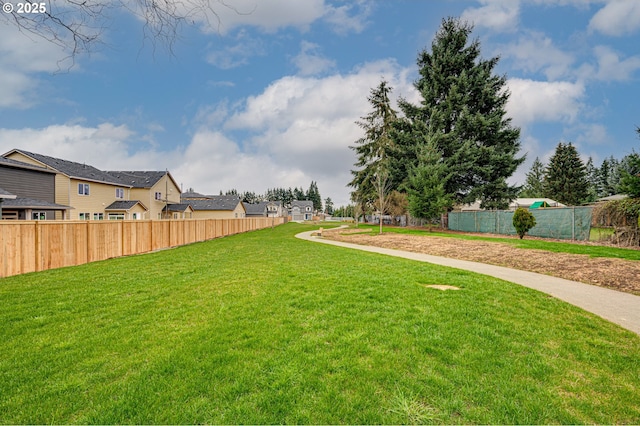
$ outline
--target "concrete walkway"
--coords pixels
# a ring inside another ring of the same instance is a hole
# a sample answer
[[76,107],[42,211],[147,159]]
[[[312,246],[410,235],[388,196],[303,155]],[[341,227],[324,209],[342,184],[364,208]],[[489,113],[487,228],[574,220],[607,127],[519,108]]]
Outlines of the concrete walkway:
[[314,231],[299,233],[296,237],[305,240],[398,257],[466,270],[494,277],[538,290],[583,309],[621,326],[640,335],[640,296],[630,294],[582,283],[531,272],[518,270],[475,262],[448,258],[399,250],[327,240],[320,237],[311,236]]

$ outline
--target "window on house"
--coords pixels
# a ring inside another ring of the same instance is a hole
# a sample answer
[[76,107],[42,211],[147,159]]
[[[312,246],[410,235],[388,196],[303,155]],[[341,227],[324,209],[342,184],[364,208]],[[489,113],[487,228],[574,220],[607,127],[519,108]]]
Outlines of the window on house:
[[115,191],[115,197],[118,199],[123,199],[124,197],[124,189],[122,188],[116,188]]
[[160,192],[155,192],[155,199],[158,200],[162,200],[162,193]]
[[104,214],[102,213],[94,213],[93,216],[93,220],[104,220]]
[[78,194],[81,195],[89,195],[89,184],[78,183]]
[[90,220],[90,213],[79,213],[79,220]]
[[125,218],[125,214],[123,213],[109,213],[108,216],[108,220],[124,220]]
[[45,220],[46,218],[46,213],[44,212],[32,212],[32,219],[35,220]]

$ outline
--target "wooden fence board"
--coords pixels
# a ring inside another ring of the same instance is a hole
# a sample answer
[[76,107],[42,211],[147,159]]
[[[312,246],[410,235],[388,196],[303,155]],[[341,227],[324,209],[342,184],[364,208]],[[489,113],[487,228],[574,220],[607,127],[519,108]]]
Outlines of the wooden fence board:
[[94,221],[0,221],[0,253],[2,257],[0,267],[0,278],[19,274],[87,263],[125,255],[138,254],[212,239],[234,234],[265,228],[284,223],[284,218],[246,218],[244,219],[195,219],[171,220]]

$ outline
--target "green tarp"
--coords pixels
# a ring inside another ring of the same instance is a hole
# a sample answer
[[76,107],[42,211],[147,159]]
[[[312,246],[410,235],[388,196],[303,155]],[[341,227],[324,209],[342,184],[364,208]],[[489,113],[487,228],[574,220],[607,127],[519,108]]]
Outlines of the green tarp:
[[[530,211],[536,219],[536,225],[529,231],[527,235],[550,238],[584,240],[589,240],[592,212],[592,207],[571,207],[569,208],[555,208],[535,209]],[[448,229],[466,232],[476,232],[515,235],[516,231],[512,224],[514,211],[468,211],[466,212],[449,212],[448,217]]]

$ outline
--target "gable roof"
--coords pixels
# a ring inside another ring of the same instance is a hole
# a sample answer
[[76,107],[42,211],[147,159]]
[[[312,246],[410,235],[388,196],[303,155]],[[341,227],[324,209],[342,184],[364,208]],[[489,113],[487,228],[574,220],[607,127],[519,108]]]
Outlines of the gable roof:
[[151,188],[157,183],[166,175],[170,178],[174,185],[179,189],[179,186],[168,171],[108,171],[106,172],[118,180],[129,185],[133,188]]
[[168,206],[163,207],[163,212],[185,212],[189,210],[193,211],[193,209],[190,204],[184,203],[173,203],[171,204],[166,205]]
[[120,211],[124,210],[127,211],[134,207],[135,205],[139,204],[144,210],[148,210],[140,201],[136,200],[122,200],[118,201],[115,201],[105,208],[105,211],[111,210],[116,211]]
[[216,210],[231,211],[236,209],[241,202],[240,198],[237,196],[210,196],[206,199],[182,199],[183,203],[189,204],[195,210]]
[[0,198],[5,199],[15,199],[16,197],[17,196],[1,188],[0,189]]
[[309,206],[313,208],[313,201],[309,200],[293,200],[291,203],[291,207],[307,207]]
[[16,152],[29,157],[38,162],[71,178],[110,184],[120,186],[130,187],[130,185],[122,182],[113,176],[92,166],[35,153],[18,149],[14,149],[5,154],[6,157],[12,153]]
[[207,199],[213,197],[206,195],[202,194],[192,191],[188,191],[183,193],[182,192],[181,198],[184,199]]
[[15,160],[9,158],[1,157],[0,155],[0,166],[3,166],[24,169],[33,170],[46,173],[55,174],[56,172],[52,170],[48,169],[44,167]]
[[247,214],[250,215],[262,215],[266,213],[267,203],[268,202],[250,203],[243,202],[243,205]]

